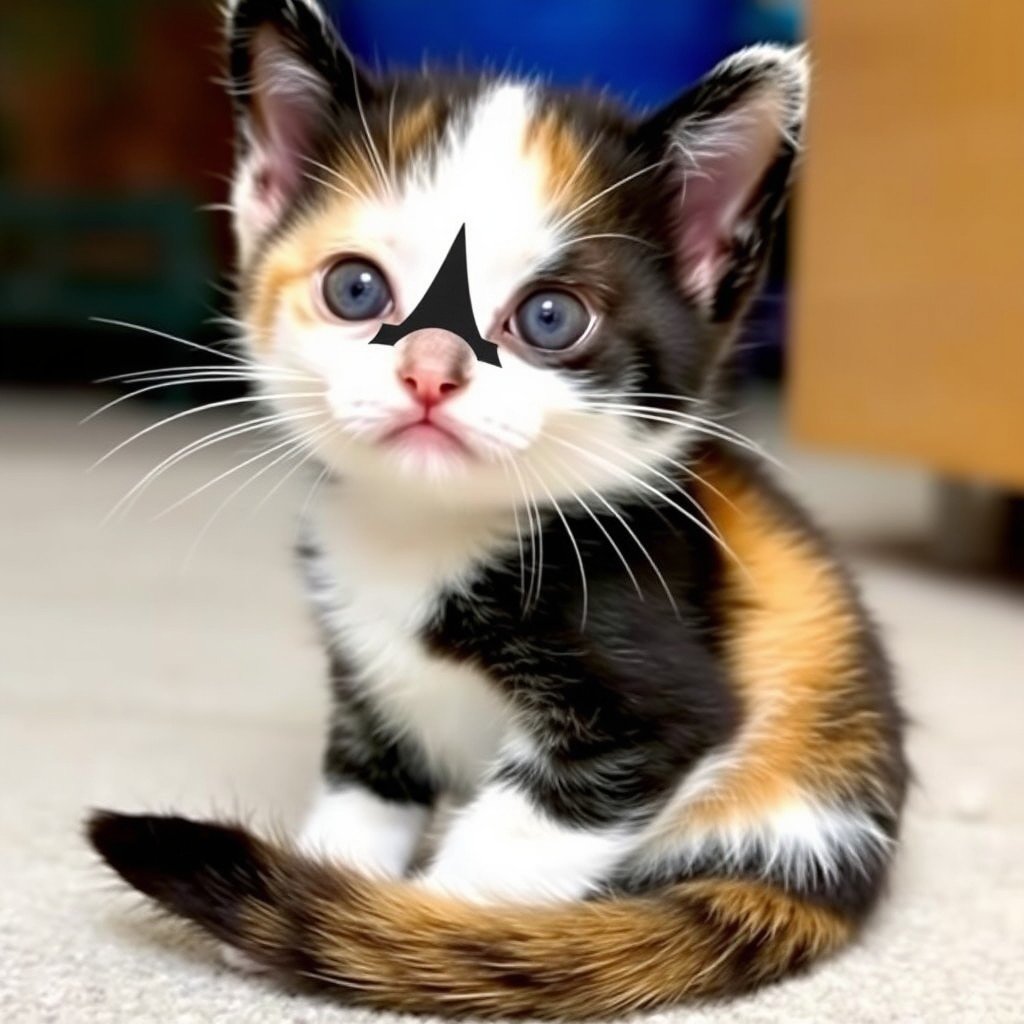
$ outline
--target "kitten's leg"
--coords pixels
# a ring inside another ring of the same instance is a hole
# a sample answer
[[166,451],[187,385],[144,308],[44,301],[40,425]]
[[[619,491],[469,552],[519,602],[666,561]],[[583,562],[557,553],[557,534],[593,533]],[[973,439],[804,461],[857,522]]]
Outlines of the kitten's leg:
[[[435,859],[420,878],[421,883],[465,898],[483,902],[505,899],[526,902],[582,898],[601,886],[636,843],[637,826],[625,816],[637,810],[635,803],[623,808],[623,814],[587,815],[588,801],[581,797],[577,808],[584,816],[555,807],[530,772],[522,772],[522,762],[504,760],[473,800],[458,814],[442,838]],[[590,793],[589,804],[602,800],[600,793]],[[547,778],[544,785],[559,787],[558,780]]]
[[368,873],[389,877],[400,877],[408,868],[428,819],[430,809],[420,804],[388,800],[358,782],[334,782],[326,779],[315,798],[298,837],[299,847],[311,855],[336,861]]
[[623,828],[588,828],[561,822],[534,804],[526,793],[501,783],[485,787],[459,815],[443,837],[437,857],[421,878],[422,883],[466,899],[483,902],[506,899],[527,902],[582,898],[605,882],[633,844],[630,832]]
[[399,877],[406,872],[422,836],[435,797],[434,788],[406,743],[388,730],[350,684],[348,675],[337,658],[332,663],[334,706],[324,761],[322,785],[299,835],[299,845],[309,853],[335,860],[363,871],[389,877]]
[[380,720],[354,680],[338,641],[336,629],[336,587],[331,568],[312,524],[303,521],[296,553],[310,603],[330,660],[332,708],[330,727],[323,765],[323,781],[299,835],[299,843],[307,852],[333,859],[368,872],[394,877],[404,875],[420,840],[436,793],[416,754]]

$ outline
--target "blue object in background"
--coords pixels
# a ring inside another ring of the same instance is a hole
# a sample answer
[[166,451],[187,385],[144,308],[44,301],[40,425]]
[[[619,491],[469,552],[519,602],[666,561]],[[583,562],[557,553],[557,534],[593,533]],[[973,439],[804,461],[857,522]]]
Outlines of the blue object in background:
[[800,31],[802,0],[543,0],[330,0],[328,6],[348,45],[368,66],[419,67],[425,57],[438,64],[471,68],[493,67],[540,74],[558,85],[607,87],[617,96],[641,108],[666,102],[733,50],[755,41],[795,41]]
[[560,85],[609,87],[614,94],[641,107],[662,104],[734,48],[736,20],[746,4],[736,0],[664,0],[647,4],[622,0],[455,0],[431,3],[420,0],[333,0],[332,14],[351,50],[369,66],[420,67],[425,55],[438,64],[471,68],[494,67],[539,74]]

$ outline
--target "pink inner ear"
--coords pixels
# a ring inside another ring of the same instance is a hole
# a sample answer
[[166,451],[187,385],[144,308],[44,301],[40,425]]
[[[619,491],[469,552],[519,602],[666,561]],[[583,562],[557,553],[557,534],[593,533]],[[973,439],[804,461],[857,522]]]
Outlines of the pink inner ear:
[[303,165],[326,93],[326,86],[322,79],[295,56],[271,29],[259,33],[254,41],[251,133],[253,146],[250,168],[252,191],[248,201],[251,207],[238,212],[251,230],[260,231],[274,221],[298,187],[305,170]]
[[683,181],[680,191],[678,250],[683,288],[704,304],[710,305],[724,273],[731,248],[756,190],[777,154],[781,136],[777,124],[778,110],[769,99],[762,97],[740,109],[731,111],[691,132],[683,146]]

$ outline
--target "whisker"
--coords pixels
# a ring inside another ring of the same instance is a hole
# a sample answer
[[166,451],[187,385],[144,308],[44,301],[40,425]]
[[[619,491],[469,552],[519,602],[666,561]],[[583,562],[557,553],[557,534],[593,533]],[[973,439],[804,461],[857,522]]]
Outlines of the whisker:
[[552,439],[591,460],[603,464],[632,482],[658,497],[668,505],[677,511],[718,544],[745,573],[746,568],[732,549],[718,534],[688,510],[638,476],[593,452],[553,435]]
[[141,495],[146,488],[165,472],[191,455],[220,442],[257,430],[271,427],[294,420],[304,419],[320,413],[311,412],[303,414],[279,413],[258,418],[244,423],[221,428],[183,446],[164,459],[144,475],[113,507],[102,522],[107,523],[123,509],[127,511]]
[[356,68],[353,62],[352,69],[354,91],[358,113],[362,124],[362,128],[368,145],[371,162],[375,165],[381,185],[387,194],[394,194],[393,184],[389,180],[379,151],[370,131],[360,93]]
[[733,428],[702,416],[692,413],[633,403],[605,402],[587,403],[585,399],[585,404],[603,411],[612,410],[628,412],[635,412],[676,418],[682,422],[703,424],[720,430],[727,435],[751,444],[757,444],[753,440]]
[[[301,158],[306,162],[328,174],[353,190],[355,196],[347,192],[343,193],[353,198],[357,198],[364,201],[370,201],[371,197],[358,183],[337,169],[306,156]],[[318,182],[330,188],[335,187],[316,177]]]
[[617,239],[630,241],[652,249],[659,248],[649,241],[625,233],[601,232],[572,237],[550,249],[551,254],[560,252],[570,247],[590,240],[605,239]]
[[543,524],[536,500],[526,483],[514,458],[511,458],[511,465],[519,480],[526,502],[526,508],[530,532],[531,554],[531,582],[526,597],[525,611],[528,612],[540,599],[543,568]]
[[[618,545],[599,518],[588,505],[563,477],[561,482],[565,485],[574,499],[584,510],[593,521],[614,551],[632,583],[641,602],[645,601],[643,591],[630,565]],[[559,466],[554,468],[569,468],[559,459]]]
[[[230,406],[267,401],[265,396],[257,395],[232,398],[206,404],[176,413],[144,428],[120,443],[95,462],[90,469],[94,469],[105,462],[119,451],[136,440],[157,429],[180,419],[206,411]],[[289,399],[323,397],[324,391],[292,393],[274,397]]]
[[299,511],[298,517],[300,521],[305,520],[309,507],[314,499],[325,479],[329,477],[330,473],[330,469],[328,465],[324,465],[320,473],[315,479],[308,492]]
[[707,400],[700,397],[685,395],[678,393],[665,393],[622,391],[588,391],[586,395],[588,399],[592,397],[613,399],[618,398],[657,398],[701,404]]
[[[228,506],[245,490],[271,469],[287,459],[301,453],[304,448],[313,444],[328,431],[333,424],[328,424],[307,432],[282,455],[277,457],[250,476],[231,492],[218,506],[206,522],[190,546],[182,563],[182,570],[187,569],[206,536]],[[273,493],[299,468],[315,453],[315,447],[292,467],[263,499],[250,514],[250,518],[262,507]]]
[[357,199],[360,198],[346,189],[327,181],[320,177],[308,171],[301,171],[302,175],[308,180],[320,185],[337,194],[350,199]]
[[[517,548],[519,559],[519,586],[521,602],[521,609],[525,590],[525,559],[523,539],[517,502],[513,502],[513,512],[517,543]],[[511,477],[510,466],[512,459],[510,455],[503,453],[502,462],[506,477]]]
[[100,317],[90,317],[91,322],[114,326],[132,330],[169,340],[243,365],[254,366],[259,365],[250,360],[246,359],[236,354],[220,350],[149,327],[115,319]]
[[311,459],[318,453],[315,444],[330,436],[337,427],[336,423],[332,420],[323,427],[309,432],[306,436],[310,445],[310,451],[279,479],[276,483],[261,499],[249,515],[253,516],[261,510],[287,481]]
[[628,523],[627,519],[595,488],[588,484],[583,478],[578,476],[587,488],[620,523],[640,550],[656,575],[676,616],[679,617],[679,610],[672,592],[660,569],[652,556],[637,534]]
[[397,83],[393,88],[390,96],[388,118],[387,126],[388,130],[388,152],[390,176],[392,182],[397,184],[396,153],[394,141],[394,124],[395,104],[398,88]]
[[208,366],[185,366],[152,368],[127,372],[96,379],[94,384],[148,380],[170,379],[176,376],[186,377],[215,375],[237,377],[241,379],[278,379],[314,381],[318,378],[296,370],[266,366],[261,368],[231,367]]
[[[149,392],[167,388],[206,383],[229,383],[248,382],[261,379],[235,375],[218,375],[220,376],[184,377],[174,377],[124,394],[108,402],[85,417],[79,422],[79,426],[84,425],[108,410],[124,402]],[[155,378],[142,378],[133,383],[144,383]]]
[[696,433],[715,438],[743,449],[763,459],[783,471],[789,472],[788,468],[776,458],[751,439],[714,421],[677,412],[661,411],[655,412],[643,406],[644,412],[634,411],[616,404],[589,403],[588,408],[600,412],[616,412],[628,418],[682,427]]
[[[158,521],[170,513],[223,480],[265,457],[286,447],[296,447],[297,443],[292,435],[284,440],[249,457],[240,463],[220,473],[206,482],[175,501],[153,517],[153,521]],[[298,447],[304,447],[304,442],[299,442]]]
[[[713,520],[698,500],[676,481],[653,465],[602,439],[590,438],[589,440],[599,444],[604,449],[624,458],[628,461],[646,471],[651,473],[668,484],[690,503],[705,520],[710,527],[714,528]],[[659,456],[667,463],[675,467],[694,480],[704,481],[691,469],[683,463],[667,456]]]
[[557,191],[552,200],[552,205],[557,206],[560,202],[563,196],[567,194],[586,167],[601,141],[601,136],[597,135],[593,140],[577,164],[572,173],[566,181]]
[[577,221],[589,209],[612,192],[620,188],[639,177],[662,166],[663,161],[659,160],[640,169],[620,179],[578,205],[572,210],[553,224],[553,230],[558,231],[570,226]]
[[528,466],[525,467],[530,471],[551,502],[553,509],[563,525],[575,553],[580,573],[582,589],[582,609],[580,630],[585,628],[587,618],[589,595],[585,567],[581,552],[575,536],[559,503],[538,474]]

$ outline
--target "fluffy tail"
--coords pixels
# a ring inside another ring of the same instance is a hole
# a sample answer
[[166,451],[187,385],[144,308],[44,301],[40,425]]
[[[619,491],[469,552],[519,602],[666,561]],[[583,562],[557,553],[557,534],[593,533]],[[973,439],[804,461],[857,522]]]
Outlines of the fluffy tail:
[[537,907],[473,905],[445,897],[409,883],[371,880],[349,871],[310,860],[259,839],[238,827],[193,822],[178,817],[130,816],[97,811],[88,823],[88,838],[107,863],[129,883],[168,910],[194,922],[264,965],[293,978],[326,982],[344,991],[348,1000],[380,1008],[449,1015],[562,1018],[605,1016],[675,1003],[688,997],[725,995],[778,978],[840,946],[849,937],[850,925],[840,914],[757,881],[708,879],[677,884],[648,895]]

